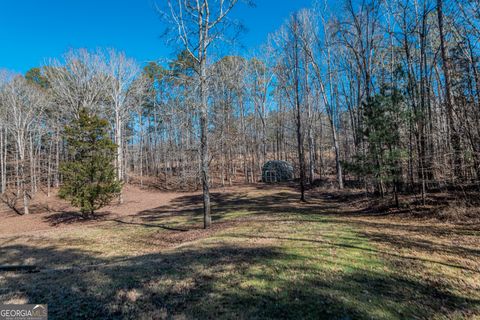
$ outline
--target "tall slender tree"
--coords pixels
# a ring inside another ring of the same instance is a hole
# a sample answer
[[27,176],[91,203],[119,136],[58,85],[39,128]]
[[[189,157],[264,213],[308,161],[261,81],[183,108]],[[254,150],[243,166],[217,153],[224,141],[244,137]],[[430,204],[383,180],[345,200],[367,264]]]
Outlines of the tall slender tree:
[[204,219],[204,228],[210,227],[211,223],[211,211],[209,183],[210,178],[209,169],[209,149],[208,128],[209,124],[208,109],[208,86],[207,82],[208,54],[210,46],[221,37],[229,21],[227,17],[239,0],[190,0],[174,1],[168,0],[168,8],[164,14],[169,17],[172,24],[177,31],[181,44],[186,51],[195,62],[198,82],[198,94],[200,129],[200,154],[201,164],[200,168],[203,193]]

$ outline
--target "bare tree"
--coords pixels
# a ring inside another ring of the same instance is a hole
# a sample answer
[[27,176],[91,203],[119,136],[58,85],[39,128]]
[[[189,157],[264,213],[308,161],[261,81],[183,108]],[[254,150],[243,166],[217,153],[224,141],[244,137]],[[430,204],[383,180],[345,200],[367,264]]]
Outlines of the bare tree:
[[[302,12],[302,19],[306,36],[303,37],[303,47],[306,53],[310,58],[314,69],[316,82],[318,90],[323,102],[328,118],[330,124],[332,140],[335,153],[335,164],[337,181],[339,189],[343,189],[343,178],[338,135],[336,117],[338,117],[339,105],[338,88],[339,76],[336,68],[339,64],[335,59],[332,53],[335,49],[333,41],[334,32],[321,12],[314,13],[306,10]],[[319,24],[323,30],[318,30],[313,26]]]
[[[120,182],[124,181],[126,172],[125,171],[124,159],[125,155],[124,150],[124,134],[123,130],[125,125],[130,119],[135,109],[141,106],[143,98],[146,92],[146,83],[141,75],[141,71],[140,67],[135,60],[127,58],[124,53],[119,53],[112,49],[110,49],[106,60],[105,67],[102,71],[106,76],[104,87],[105,87],[105,94],[108,98],[107,103],[107,112],[112,120],[114,131],[115,142],[117,145],[117,155],[116,159],[117,177]],[[120,192],[119,203],[123,202],[122,194]]]
[[65,54],[62,61],[53,59],[45,69],[45,74],[48,80],[50,88],[55,104],[61,107],[65,115],[77,117],[80,110],[84,108],[94,111],[100,112],[106,98],[105,96],[106,86],[108,83],[104,72],[105,56],[101,51],[91,52],[85,49],[72,50]]
[[21,76],[16,76],[2,89],[0,100],[6,114],[6,123],[8,130],[12,135],[14,139],[18,156],[18,177],[19,181],[17,195],[23,198],[23,202],[24,214],[29,214],[29,208],[30,196],[28,186],[29,180],[29,176],[26,169],[27,159],[27,152],[29,135],[36,130],[35,126],[41,118],[41,115],[46,103],[45,97],[39,89],[31,85]]
[[279,61],[276,69],[276,73],[281,87],[294,111],[297,154],[299,175],[300,179],[300,201],[305,202],[306,172],[304,142],[304,121],[302,115],[305,110],[305,106],[306,94],[304,77],[306,68],[304,64],[302,43],[301,40],[302,28],[299,13],[294,13],[277,34],[274,41],[278,47]]
[[455,176],[462,179],[461,147],[459,134],[455,125],[454,118],[454,105],[452,96],[451,81],[449,62],[446,46],[444,26],[443,0],[437,0],[437,11],[440,45],[440,49],[442,61],[442,67],[444,79],[445,97],[445,101],[447,112],[448,124],[450,131],[450,142],[453,149],[453,165]]
[[198,77],[198,87],[200,130],[201,143],[200,148],[201,170],[201,177],[203,188],[204,220],[204,227],[207,228],[211,225],[211,216],[209,182],[210,177],[209,174],[208,119],[208,95],[207,74],[208,50],[214,41],[219,39],[224,31],[228,22],[227,17],[239,0],[168,0],[168,10],[165,14],[171,18],[171,22],[175,27],[182,45],[194,60],[196,64],[196,70]]

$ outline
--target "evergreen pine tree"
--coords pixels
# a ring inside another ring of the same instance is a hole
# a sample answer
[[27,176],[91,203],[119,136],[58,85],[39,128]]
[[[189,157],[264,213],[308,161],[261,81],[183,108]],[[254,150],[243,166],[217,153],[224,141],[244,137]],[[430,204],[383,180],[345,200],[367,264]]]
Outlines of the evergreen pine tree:
[[90,115],[87,110],[81,109],[78,120],[74,120],[65,130],[65,136],[68,147],[68,160],[63,163],[61,167],[61,172],[63,176],[63,185],[61,186],[59,194],[61,198],[69,200],[73,206],[79,207],[84,216],[93,215],[95,211],[109,204],[120,193],[122,186],[116,177],[114,162],[117,147],[108,136],[108,122],[95,115]]
[[362,176],[371,177],[373,183],[375,188],[375,192],[383,197],[386,192],[386,187],[390,185],[393,189],[397,206],[398,206],[398,193],[401,183],[402,174],[401,169],[402,157],[403,157],[400,135],[399,124],[405,116],[401,108],[401,103],[403,98],[400,92],[393,88],[383,88],[382,93],[371,98],[364,104],[364,116],[363,114],[364,127],[363,134],[368,147],[365,154],[360,154],[355,157],[353,163],[346,164],[346,168]]

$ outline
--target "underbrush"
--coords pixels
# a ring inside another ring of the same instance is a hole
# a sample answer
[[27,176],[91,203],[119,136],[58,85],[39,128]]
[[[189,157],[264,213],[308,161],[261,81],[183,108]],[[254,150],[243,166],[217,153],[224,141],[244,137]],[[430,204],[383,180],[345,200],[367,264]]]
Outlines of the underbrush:
[[428,193],[424,202],[419,194],[399,194],[399,204],[397,207],[393,194],[386,195],[382,198],[371,194],[367,194],[365,190],[348,188],[340,191],[329,188],[322,187],[314,190],[322,193],[328,199],[341,202],[354,208],[359,215],[394,215],[400,218],[427,220],[436,220],[442,222],[463,224],[480,223],[480,192],[473,190],[467,191],[461,190],[439,191]]

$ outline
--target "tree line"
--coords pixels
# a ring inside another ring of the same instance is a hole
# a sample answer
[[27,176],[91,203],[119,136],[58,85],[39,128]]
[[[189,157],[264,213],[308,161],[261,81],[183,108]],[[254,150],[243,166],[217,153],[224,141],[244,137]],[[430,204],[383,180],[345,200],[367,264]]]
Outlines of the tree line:
[[28,213],[29,200],[41,189],[48,194],[62,183],[59,165],[68,155],[63,129],[73,119],[77,119],[84,108],[109,121],[111,139],[116,143],[115,169],[118,181],[178,190],[204,189],[205,225],[209,225],[209,187],[231,185],[236,182],[252,183],[261,180],[262,165],[269,159],[285,160],[294,164],[303,201],[305,188],[322,179],[332,179],[336,187],[353,186],[364,189],[368,194],[381,196],[392,195],[398,206],[398,194],[404,192],[419,194],[424,204],[428,193],[439,188],[479,183],[480,176],[480,85],[479,70],[480,4],[478,0],[345,0],[337,12],[321,1],[292,14],[256,53],[245,55],[221,55],[227,45],[221,40],[238,28],[228,15],[238,1],[191,0],[168,2],[162,17],[176,34],[178,55],[168,63],[151,62],[144,66],[114,50],[72,50],[59,60],[53,60],[20,76],[3,72],[0,82],[0,185],[4,201],[17,209],[17,200],[22,200],[23,212]]

